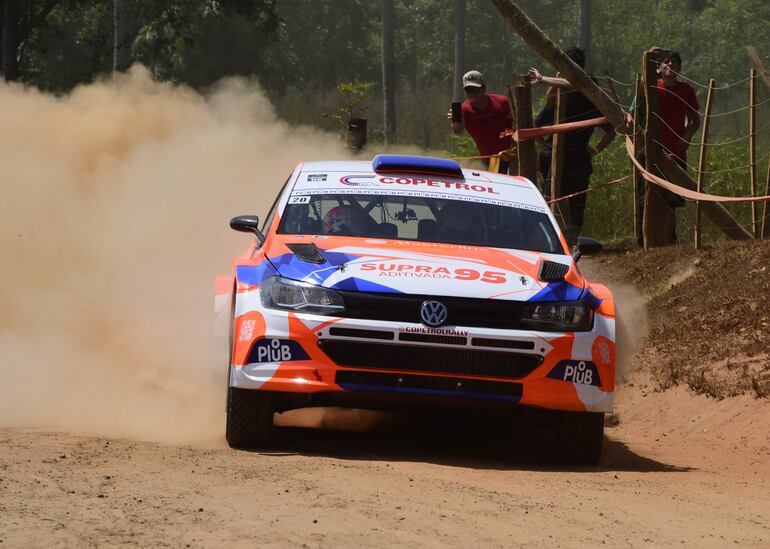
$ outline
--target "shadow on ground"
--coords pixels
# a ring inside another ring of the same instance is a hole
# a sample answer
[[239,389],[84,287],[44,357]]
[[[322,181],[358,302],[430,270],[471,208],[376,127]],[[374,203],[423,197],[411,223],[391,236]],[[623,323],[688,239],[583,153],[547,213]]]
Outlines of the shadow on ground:
[[283,427],[278,430],[277,440],[271,455],[311,455],[353,460],[384,461],[414,461],[480,469],[594,472],[601,471],[668,472],[686,472],[692,469],[664,463],[637,454],[621,441],[612,440],[605,436],[603,457],[598,466],[574,466],[562,463],[558,458],[558,447],[554,426],[545,415],[538,413],[488,414],[455,414],[443,412],[439,413],[403,414],[383,413],[378,421],[369,421],[351,430],[349,422],[342,422],[344,431],[332,422],[321,422],[320,428],[296,427]]

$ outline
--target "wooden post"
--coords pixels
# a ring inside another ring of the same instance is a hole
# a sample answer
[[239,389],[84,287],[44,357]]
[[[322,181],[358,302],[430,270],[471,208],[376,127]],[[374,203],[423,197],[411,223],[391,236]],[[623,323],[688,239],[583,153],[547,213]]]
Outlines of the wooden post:
[[354,118],[349,120],[347,126],[347,146],[350,151],[354,153],[360,152],[367,145],[367,119]]
[[[638,191],[639,171],[634,163],[631,161],[633,172],[633,179],[632,188],[634,235],[637,242],[643,244],[642,233],[642,221],[640,213],[639,203],[640,199]],[[635,130],[632,136],[634,151],[638,153],[641,142],[637,137],[639,132],[637,131],[639,120],[639,111],[641,96],[640,97],[641,85],[641,75],[637,72],[636,77],[634,99],[633,126]]]
[[[561,196],[561,174],[564,164],[564,143],[566,134],[560,133],[556,133],[552,135],[551,148],[551,200],[555,200]],[[560,88],[556,88],[556,107],[553,111],[553,123],[558,124],[563,120],[567,109],[567,100],[566,95]],[[562,215],[562,229],[566,228],[567,224],[567,220]],[[550,208],[555,212],[557,204],[555,202]]]
[[[513,124],[512,129],[515,132],[518,127],[517,118],[517,114],[516,110],[514,96],[511,85],[507,83],[507,94],[509,101],[511,111],[511,115]],[[508,175],[518,175],[518,161],[514,162],[513,159],[509,159],[508,170]],[[516,146],[516,142],[512,141],[511,147]]]
[[[658,55],[656,50],[647,50],[643,56],[644,91],[646,107],[645,134],[645,167],[650,173],[661,174],[660,167],[663,163],[663,154],[660,144],[660,122],[656,115],[659,111],[659,91],[657,85],[657,79]],[[675,218],[673,211],[666,202],[660,188],[646,181],[645,190],[645,204],[643,218],[643,226],[644,248],[647,249],[673,243]]]
[[[710,78],[706,103],[700,148],[699,161],[699,165],[697,177],[697,185],[696,190],[700,193],[703,189],[703,184],[706,154],[706,147],[708,135],[708,130],[711,117],[710,117],[715,81],[716,80]],[[701,201],[695,201],[695,223],[694,230],[695,248],[700,250],[701,244]]]
[[[518,128],[533,128],[533,123],[531,85],[527,75],[518,75],[517,80],[517,85],[515,89],[517,117],[516,117]],[[518,175],[526,178],[533,182],[537,182],[538,162],[537,153],[534,140],[530,140],[517,143]]]
[[[750,186],[751,196],[757,196],[756,189],[756,90],[756,68],[750,68],[749,91],[749,138]],[[752,227],[752,233],[756,239],[759,235],[759,226],[757,216],[757,203],[752,201],[751,205]]]
[[[569,59],[559,47],[511,0],[490,0],[503,17],[528,45],[548,62],[579,91],[585,95],[609,120],[619,134],[624,135],[629,133],[626,129],[626,119],[621,107],[613,102],[611,98],[601,90],[581,68]],[[734,239],[751,239],[751,234],[743,228],[721,204],[708,202],[702,205],[704,213],[728,236]],[[669,180],[678,185],[691,189],[696,189],[696,182],[676,164],[663,168]]]

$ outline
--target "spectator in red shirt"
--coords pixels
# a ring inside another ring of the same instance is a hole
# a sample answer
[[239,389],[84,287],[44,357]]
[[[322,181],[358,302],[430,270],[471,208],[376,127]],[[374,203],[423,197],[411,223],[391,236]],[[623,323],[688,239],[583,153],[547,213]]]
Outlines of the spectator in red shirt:
[[682,67],[681,55],[677,52],[671,52],[668,58],[662,62],[658,71],[661,77],[656,83],[659,90],[659,108],[661,121],[660,126],[661,144],[664,150],[686,170],[686,153],[695,132],[700,126],[699,105],[693,88],[689,84],[676,80]]
[[[682,67],[681,55],[673,50],[659,65],[658,70],[660,77],[657,81],[659,118],[657,119],[660,136],[660,144],[665,155],[678,164],[683,170],[687,171],[686,154],[693,137],[701,123],[698,102],[693,87],[686,83],[677,80]],[[684,199],[679,195],[664,189],[654,188],[655,192],[659,193],[671,209],[684,206]],[[644,203],[641,199],[637,205],[637,220],[640,239],[639,244],[643,245],[641,226],[644,213]],[[637,182],[638,196],[644,197],[646,184],[644,178],[640,177]],[[670,231],[672,243],[676,241],[675,216]],[[646,114],[646,108],[641,113],[640,124]],[[639,159],[644,163],[644,154]]]
[[[501,138],[500,134],[513,126],[511,107],[508,98],[502,95],[494,94],[487,94],[485,81],[483,75],[478,71],[473,70],[466,73],[463,77],[463,83],[466,99],[462,104],[462,121],[451,123],[454,134],[461,134],[465,128],[475,141],[480,155],[484,156],[496,154],[511,147],[512,140],[510,136]],[[508,161],[501,161],[499,172],[508,173]],[[490,161],[486,159],[482,161],[487,169]],[[451,110],[449,115],[451,119]]]

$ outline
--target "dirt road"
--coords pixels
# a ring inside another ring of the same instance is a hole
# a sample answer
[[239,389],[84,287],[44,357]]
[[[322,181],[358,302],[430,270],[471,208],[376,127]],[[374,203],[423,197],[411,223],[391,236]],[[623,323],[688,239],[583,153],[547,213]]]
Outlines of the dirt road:
[[10,429],[0,429],[0,543],[5,547],[32,546],[268,546],[574,546],[603,544],[614,546],[725,546],[769,546],[770,537],[770,403],[745,397],[714,402],[679,389],[655,394],[638,378],[620,388],[616,424],[607,429],[605,458],[599,468],[567,468],[514,452],[502,460],[495,445],[481,441],[471,429],[430,429],[424,425],[403,431],[348,432],[288,429],[294,441],[274,453],[233,452],[223,446],[181,447]]

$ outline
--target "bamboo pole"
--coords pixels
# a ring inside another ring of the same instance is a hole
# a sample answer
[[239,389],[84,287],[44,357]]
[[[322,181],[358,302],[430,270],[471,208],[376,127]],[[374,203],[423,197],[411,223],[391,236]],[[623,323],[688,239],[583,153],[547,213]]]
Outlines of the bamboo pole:
[[[635,163],[631,162],[633,171],[632,200],[634,231],[634,236],[638,244],[643,245],[642,234],[642,228],[639,204],[639,187],[638,183],[640,175]],[[634,100],[633,127],[638,129],[640,100],[641,75],[638,72],[636,75]],[[632,138],[635,154],[639,149],[638,130],[633,132]]]
[[[705,164],[706,158],[706,148],[708,136],[708,132],[711,116],[710,118],[715,80],[710,78],[706,103],[700,148],[699,161],[699,165],[697,177],[697,185],[696,190],[700,193],[703,189]],[[701,249],[701,201],[695,201],[695,225],[694,229],[695,249]]]
[[764,64],[761,58],[756,50],[753,46],[747,46],[747,52],[749,57],[759,71],[759,75],[768,89],[770,89],[770,77]]
[[[770,77],[762,59],[755,48],[752,46],[747,46],[747,52],[749,57],[759,71],[759,75],[766,87],[770,90]],[[761,238],[767,238],[770,234],[770,228],[768,228],[768,203],[764,201],[761,228]],[[770,192],[770,159],[768,165],[768,171],[766,175],[766,183],[765,196]]]
[[[749,162],[750,186],[751,196],[757,196],[756,189],[756,74],[757,72],[755,68],[750,68],[749,91]],[[757,203],[751,202],[752,233],[756,239],[759,235],[759,226],[757,216]]]
[[[770,234],[770,227],[768,227],[767,219],[768,215],[767,206],[767,202],[765,202],[762,208],[762,238],[767,238]],[[768,156],[767,165],[767,174],[765,177],[765,197],[770,193],[770,156]]]
[[[747,46],[747,52],[749,57],[759,71],[759,75],[766,87],[770,90],[770,77],[766,68],[761,58],[756,49],[752,46]],[[760,233],[761,238],[767,238],[770,234],[770,228],[768,228],[768,202],[763,202],[763,209]],[[765,196],[770,192],[770,158],[768,164],[768,171],[766,175],[766,181]]]
[[[515,91],[518,129],[529,128],[533,127],[531,84],[528,75],[518,75]],[[517,143],[518,175],[526,178],[533,182],[537,181],[538,164],[537,153],[534,139]]]

